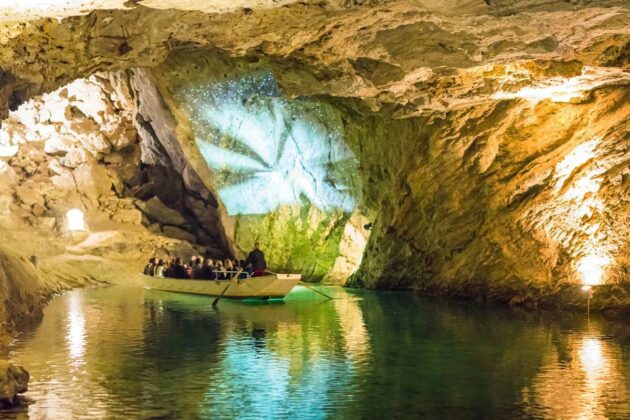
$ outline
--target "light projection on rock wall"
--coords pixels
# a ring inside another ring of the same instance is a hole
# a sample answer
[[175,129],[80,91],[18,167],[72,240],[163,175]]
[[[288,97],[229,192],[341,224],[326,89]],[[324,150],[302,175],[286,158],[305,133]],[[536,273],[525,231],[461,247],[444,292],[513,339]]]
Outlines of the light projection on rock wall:
[[615,244],[611,239],[611,232],[604,216],[607,212],[605,199],[599,194],[605,179],[604,175],[609,168],[614,165],[604,153],[606,142],[602,136],[593,136],[576,145],[565,153],[563,159],[556,164],[553,176],[554,183],[552,200],[546,203],[543,211],[534,228],[544,230],[571,259],[576,280],[587,286],[595,286],[606,283],[606,268],[614,262]]
[[257,214],[268,213],[283,205],[300,205],[311,204],[324,211],[339,209],[352,212],[356,202],[350,191],[356,160],[344,142],[337,116],[329,107],[307,100],[289,100],[281,97],[276,81],[270,73],[263,73],[221,83],[200,85],[183,90],[180,98],[190,114],[198,148],[217,178],[218,193],[230,215]]

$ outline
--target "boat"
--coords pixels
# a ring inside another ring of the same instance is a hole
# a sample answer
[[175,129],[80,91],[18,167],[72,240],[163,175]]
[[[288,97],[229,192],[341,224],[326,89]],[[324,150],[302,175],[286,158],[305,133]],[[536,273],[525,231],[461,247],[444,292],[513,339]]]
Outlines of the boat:
[[221,296],[225,298],[240,299],[281,299],[291,291],[301,279],[301,274],[283,274],[269,273],[265,275],[253,277],[247,276],[245,272],[234,276],[234,278],[227,280],[176,279],[142,275],[144,287],[151,289],[192,294],[214,296]]

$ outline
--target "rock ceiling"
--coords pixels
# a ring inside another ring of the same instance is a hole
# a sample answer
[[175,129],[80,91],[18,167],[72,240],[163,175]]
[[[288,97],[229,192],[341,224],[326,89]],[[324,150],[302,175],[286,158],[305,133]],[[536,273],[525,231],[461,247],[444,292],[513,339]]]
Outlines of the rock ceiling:
[[398,116],[414,115],[428,111],[449,109],[519,94],[524,86],[534,86],[540,98],[551,97],[559,76],[572,78],[570,83],[559,88],[582,91],[605,84],[626,84],[630,78],[627,69],[630,59],[630,8],[625,0],[592,2],[572,1],[427,1],[373,1],[247,2],[203,2],[155,0],[135,1],[57,1],[49,0],[35,6],[6,6],[0,33],[0,65],[5,83],[0,93],[6,104],[16,103],[33,94],[52,89],[98,70],[114,70],[135,66],[155,66],[164,60],[172,50],[192,48],[216,49],[232,56],[266,57],[277,62],[279,83],[287,95],[331,94],[335,96],[363,98],[375,110],[391,110]]

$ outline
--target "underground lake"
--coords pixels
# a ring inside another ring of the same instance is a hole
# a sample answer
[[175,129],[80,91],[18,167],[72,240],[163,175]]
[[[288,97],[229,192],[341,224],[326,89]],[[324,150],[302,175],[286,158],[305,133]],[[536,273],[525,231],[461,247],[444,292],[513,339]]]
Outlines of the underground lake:
[[368,419],[630,419],[630,0],[0,0],[0,418],[61,419]]
[[330,287],[320,289],[335,298],[330,301],[300,286],[281,303],[222,301],[213,310],[208,297],[149,290],[129,285],[70,291],[56,298],[46,307],[43,321],[20,334],[11,347],[11,359],[30,368],[29,396],[35,401],[25,409],[30,418],[384,418],[627,418],[630,414],[630,326],[581,313],[522,311],[499,306],[426,298],[405,292],[378,292]]

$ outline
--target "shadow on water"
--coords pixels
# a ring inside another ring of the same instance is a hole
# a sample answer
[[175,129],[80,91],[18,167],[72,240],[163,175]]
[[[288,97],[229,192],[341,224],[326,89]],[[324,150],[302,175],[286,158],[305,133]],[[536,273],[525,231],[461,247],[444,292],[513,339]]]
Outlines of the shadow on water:
[[280,303],[221,301],[217,310],[211,309],[212,298],[123,287],[73,291],[52,301],[40,326],[23,333],[12,348],[11,357],[29,368],[32,376],[29,394],[37,402],[27,409],[32,418],[140,417],[144,418],[277,417],[319,418],[330,417],[357,418],[422,416],[436,418],[529,418],[630,417],[630,332],[627,326],[593,318],[589,323],[579,314],[523,312],[465,302],[430,300],[410,293],[328,289],[337,299],[327,301],[304,288],[298,288]]

